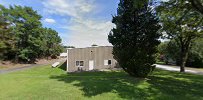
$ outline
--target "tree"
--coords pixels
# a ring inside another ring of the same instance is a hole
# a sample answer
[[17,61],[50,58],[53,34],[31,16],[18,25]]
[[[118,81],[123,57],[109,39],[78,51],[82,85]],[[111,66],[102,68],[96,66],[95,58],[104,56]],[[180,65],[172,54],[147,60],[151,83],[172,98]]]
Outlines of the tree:
[[[4,43],[8,44],[7,41],[11,41],[13,42],[9,43],[13,45],[8,45],[4,47],[15,47],[14,48],[15,51],[9,52],[11,50],[5,49],[3,50],[7,53],[4,53],[4,57],[15,59],[16,61],[33,63],[37,58],[40,58],[52,56],[57,56],[62,51],[61,40],[61,39],[56,31],[49,28],[46,28],[42,27],[41,19],[41,15],[40,15],[30,7],[15,6],[11,6],[8,8],[6,8],[1,5],[0,6],[0,17],[1,15],[3,19],[4,17],[4,23],[9,23],[8,29],[12,29],[8,32],[4,32],[2,33],[6,35],[2,35],[0,36],[5,36],[0,39],[2,40],[0,43],[1,48],[3,47],[2,44]],[[6,38],[8,37],[15,37],[15,41],[14,43],[12,38]],[[3,41],[6,40],[6,42]]]
[[153,71],[154,66],[152,66],[155,62],[155,57],[154,55],[157,51],[157,45],[161,42],[157,40],[160,38],[160,33],[157,32],[160,28],[159,22],[157,18],[156,19],[156,15],[151,8],[150,9],[149,2],[146,0],[120,0],[117,11],[117,15],[113,17],[112,23],[113,22],[116,26],[116,27],[112,29],[108,36],[109,41],[113,46],[113,53],[114,57],[122,68],[126,71],[129,75],[137,77],[147,77],[148,74]]
[[159,52],[163,57],[163,61],[167,64],[172,63],[172,62],[177,65],[180,65],[180,59],[179,54],[180,56],[180,51],[181,51],[179,46],[178,45],[175,40],[169,40],[171,41],[167,41],[162,43],[158,46],[158,50]]
[[189,0],[190,4],[191,2],[192,7],[198,11],[203,14],[203,0]]
[[[165,62],[167,65],[167,62],[174,61],[176,62],[176,65],[180,65],[180,59],[179,54],[180,56],[180,50],[181,52],[179,45],[175,42],[177,41],[172,40],[170,41],[162,42],[158,47],[158,53],[162,56],[159,56],[159,58],[160,60]],[[191,48],[188,54],[188,58],[186,62],[186,66],[191,67],[203,67],[203,48],[202,50],[203,44],[203,39],[197,39],[195,40],[191,43],[191,45],[192,43]]]
[[157,11],[159,12],[160,20],[162,24],[163,28],[162,29],[163,33],[165,33],[167,38],[170,39],[174,39],[179,46],[180,48],[180,72],[185,72],[185,68],[184,68],[188,57],[189,49],[190,51],[191,42],[195,39],[202,36],[203,30],[202,31],[203,20],[203,16],[193,8],[189,2],[186,2],[182,0],[169,0],[168,2],[164,2],[158,7]]
[[61,41],[61,38],[59,37],[57,32],[56,31],[49,28],[47,29],[48,28],[45,29],[46,33],[45,40],[46,38],[47,43],[46,48],[47,46],[46,55],[46,56],[50,56],[54,57],[54,58],[58,55],[63,51],[63,47],[60,45]]
[[64,48],[77,48],[74,46],[64,46]]
[[186,65],[190,67],[194,67],[201,68],[199,67],[203,68],[203,47],[202,49],[203,45],[203,38],[199,39],[196,39],[192,44],[191,50],[189,54],[189,59],[187,61]]
[[8,23],[6,23],[4,19],[3,19],[1,15],[0,20],[0,40],[1,38],[0,45],[0,58],[2,58],[4,54],[7,50],[9,44],[8,44],[6,40],[7,38],[7,33],[9,33],[7,27],[8,27]]
[[[13,47],[15,47],[15,43],[16,41],[14,35],[11,31],[12,27],[11,29],[10,24],[6,18],[4,18],[2,10],[1,9],[0,11],[0,59],[9,59],[9,57],[7,57],[13,54],[12,52],[13,52],[15,48]],[[2,8],[3,10],[4,8],[4,7],[0,5],[0,8],[0,9]],[[9,55],[7,56],[4,55]]]
[[97,44],[93,44],[91,45],[92,47],[99,46]]
[[15,33],[17,43],[15,44],[17,48],[16,54],[14,58],[17,60],[28,62],[34,62],[37,57],[38,50],[37,40],[39,36],[39,32],[37,32],[40,27],[42,27],[42,25],[40,21],[41,17],[42,16],[38,15],[36,11],[29,7],[15,6],[9,6],[11,7],[2,9],[3,13],[3,14],[8,21],[12,25],[13,31],[12,29],[12,33]]
[[175,60],[173,59],[178,57],[175,57],[177,52],[176,45],[173,45],[173,42],[169,41],[164,41],[166,42],[162,42],[158,47],[158,54],[159,52],[158,60],[164,62],[166,63],[164,64],[168,64],[171,63],[171,60]]

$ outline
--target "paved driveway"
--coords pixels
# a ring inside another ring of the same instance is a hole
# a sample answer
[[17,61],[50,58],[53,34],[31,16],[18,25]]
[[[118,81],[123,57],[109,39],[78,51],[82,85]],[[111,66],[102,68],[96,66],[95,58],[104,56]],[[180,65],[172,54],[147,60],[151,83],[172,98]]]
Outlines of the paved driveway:
[[[157,69],[158,68],[165,70],[174,71],[180,71],[180,70],[179,66],[176,66],[164,65],[155,64]],[[203,75],[203,71],[199,70],[195,70],[195,68],[192,69],[186,68],[185,72],[188,73],[196,74]]]

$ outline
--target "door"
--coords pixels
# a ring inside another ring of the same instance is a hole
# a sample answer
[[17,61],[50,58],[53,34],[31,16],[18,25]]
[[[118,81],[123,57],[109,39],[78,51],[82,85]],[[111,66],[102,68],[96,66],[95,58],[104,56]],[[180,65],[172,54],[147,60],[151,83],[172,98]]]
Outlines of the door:
[[94,68],[94,62],[95,61],[91,60],[89,62],[89,70],[93,70]]

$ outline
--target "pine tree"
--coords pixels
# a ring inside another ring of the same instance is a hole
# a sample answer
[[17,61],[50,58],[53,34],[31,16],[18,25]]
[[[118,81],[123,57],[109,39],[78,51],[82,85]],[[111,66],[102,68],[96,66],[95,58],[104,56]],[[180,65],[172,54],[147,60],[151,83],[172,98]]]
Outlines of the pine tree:
[[157,23],[159,22],[149,5],[149,1],[148,3],[147,0],[143,0],[142,2],[139,0],[120,0],[120,2],[117,11],[117,15],[113,17],[112,23],[113,22],[116,26],[116,27],[112,29],[108,37],[109,41],[113,46],[113,53],[114,57],[118,62],[119,64],[129,75],[137,77],[147,77],[148,74],[153,71],[154,67],[155,66],[151,66],[155,63],[155,59],[154,55],[157,51],[157,45],[161,42],[157,40],[160,38],[160,33],[158,33],[159,28],[160,30],[160,25]]

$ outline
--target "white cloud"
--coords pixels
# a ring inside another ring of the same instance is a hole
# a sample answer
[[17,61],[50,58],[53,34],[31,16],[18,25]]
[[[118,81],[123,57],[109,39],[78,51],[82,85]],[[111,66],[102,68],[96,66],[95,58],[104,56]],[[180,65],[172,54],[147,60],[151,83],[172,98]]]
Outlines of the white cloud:
[[57,22],[53,19],[47,18],[43,20],[45,21],[43,22],[51,23],[55,23]]
[[94,8],[93,4],[94,0],[46,0],[43,2],[43,6],[44,5],[46,9],[45,11],[52,14],[66,15],[79,18],[80,17],[85,14],[91,12]]
[[[61,28],[69,30],[69,33],[66,39],[68,40],[62,40],[68,42],[65,44],[69,45],[72,45],[78,47],[87,47],[93,45],[91,44],[104,45],[111,45],[108,41],[107,35],[113,27],[114,25],[110,22],[112,21],[96,20],[95,16],[90,16],[94,13],[97,12],[97,8],[94,6],[95,0],[47,0],[44,2],[43,3],[45,7],[45,11],[51,14],[55,14],[64,16],[71,17],[70,21],[66,24],[68,25],[60,25],[62,26]],[[87,15],[95,18],[94,19],[94,21],[92,18],[88,17],[85,16]]]
[[70,26],[64,28],[70,29],[71,33],[67,41],[68,41],[68,43],[77,47],[85,47],[93,45],[91,44],[104,45],[111,45],[108,41],[108,34],[114,25],[109,21],[101,21],[85,20],[81,20],[75,19],[74,23]]

